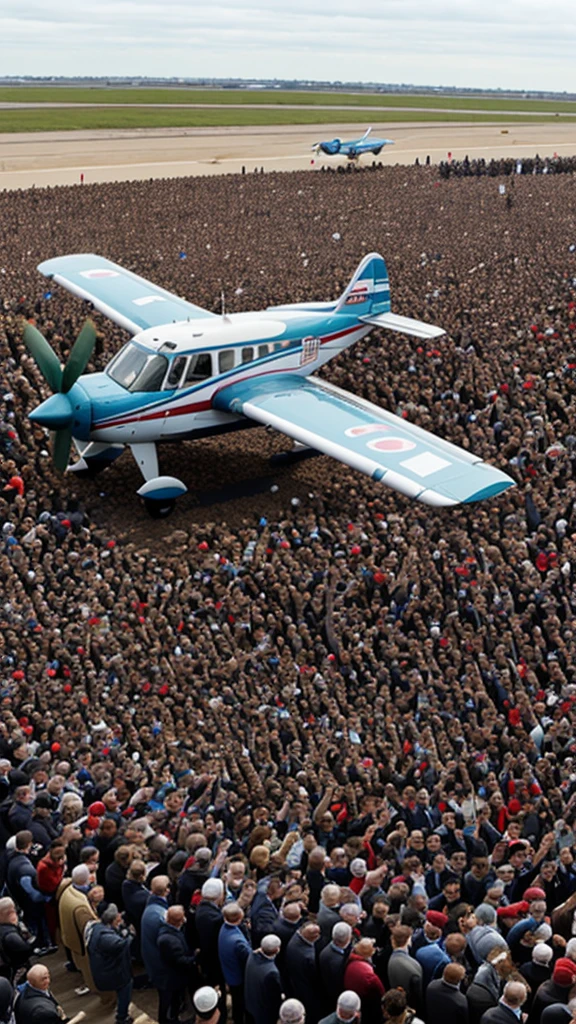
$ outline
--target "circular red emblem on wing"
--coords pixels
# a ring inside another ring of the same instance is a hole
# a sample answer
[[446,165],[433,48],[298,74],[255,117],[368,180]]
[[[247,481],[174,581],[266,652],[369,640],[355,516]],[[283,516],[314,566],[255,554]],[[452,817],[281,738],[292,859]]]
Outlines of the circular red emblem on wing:
[[377,451],[383,452],[398,453],[410,451],[416,447],[416,444],[410,440],[398,437],[388,437],[384,438],[378,438],[367,442],[367,447]]

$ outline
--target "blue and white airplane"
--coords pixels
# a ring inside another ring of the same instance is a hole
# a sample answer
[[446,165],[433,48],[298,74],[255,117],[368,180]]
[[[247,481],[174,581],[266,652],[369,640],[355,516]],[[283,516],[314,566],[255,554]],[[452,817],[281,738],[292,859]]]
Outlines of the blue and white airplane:
[[[39,271],[97,309],[132,335],[103,372],[84,374],[95,344],[95,328],[87,321],[64,367],[42,334],[31,323],[25,326],[24,341],[54,393],[29,414],[32,421],[55,433],[54,462],[59,469],[94,475],[130,448],[145,480],[138,492],[153,517],[168,516],[178,496],[188,490],[182,480],[159,473],[156,443],[194,439],[260,425],[275,428],[302,445],[329,455],[409,497],[433,506],[449,506],[493,497],[514,484],[510,478],[475,455],[311,374],[377,326],[428,340],[444,334],[443,329],[391,313],[388,272],[382,257],[374,253],[365,256],[342,295],[334,301],[269,307],[263,311],[217,315],[176,296],[104,258],[93,254],[69,255],[41,263]],[[81,457],[68,467],[72,443]]]
[[393,145],[395,140],[387,139],[368,138],[372,130],[369,127],[362,137],[356,140],[344,141],[337,138],[330,141],[321,141],[314,144],[312,150],[318,154],[322,152],[327,155],[336,155],[345,156],[350,160],[357,160],[363,153],[371,153],[377,156],[386,145]]

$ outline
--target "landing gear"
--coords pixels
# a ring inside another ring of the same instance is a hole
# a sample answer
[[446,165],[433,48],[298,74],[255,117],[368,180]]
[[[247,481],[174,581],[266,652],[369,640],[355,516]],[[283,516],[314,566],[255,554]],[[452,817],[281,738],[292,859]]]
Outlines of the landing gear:
[[153,519],[165,519],[171,514],[177,498],[187,491],[186,485],[181,481],[173,477],[158,475],[158,463],[155,444],[149,443],[143,443],[130,446],[135,459],[146,481],[139,489],[137,493],[143,498],[146,510]]
[[169,499],[161,501],[149,498],[143,498],[144,505],[147,512],[151,518],[156,520],[169,518],[174,508],[176,503],[175,499]]

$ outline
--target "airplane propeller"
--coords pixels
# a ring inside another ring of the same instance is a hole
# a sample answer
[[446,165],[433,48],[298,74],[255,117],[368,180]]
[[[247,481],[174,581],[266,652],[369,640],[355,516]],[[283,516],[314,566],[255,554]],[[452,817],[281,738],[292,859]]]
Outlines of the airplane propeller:
[[29,418],[55,433],[53,448],[53,462],[57,469],[63,472],[67,468],[72,440],[72,428],[75,418],[75,407],[69,396],[70,391],[85,369],[92,355],[96,340],[96,331],[92,321],[86,321],[74,343],[66,363],[63,368],[56,354],[40,331],[30,323],[26,325],[23,335],[23,341],[54,394],[31,412]]

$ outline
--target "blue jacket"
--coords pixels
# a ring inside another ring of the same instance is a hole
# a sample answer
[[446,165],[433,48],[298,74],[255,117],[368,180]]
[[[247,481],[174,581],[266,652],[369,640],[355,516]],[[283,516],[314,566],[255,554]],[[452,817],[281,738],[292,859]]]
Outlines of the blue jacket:
[[432,942],[419,948],[416,953],[416,960],[421,965],[423,973],[423,984],[424,990],[431,981],[439,976],[439,967],[441,971],[446,964],[450,963],[450,958],[438,942]]
[[140,936],[141,940],[141,955],[148,976],[151,982],[155,987],[159,987],[163,974],[158,955],[157,942],[160,927],[164,924],[166,911],[169,905],[165,898],[150,894],[142,916]]
[[218,954],[224,978],[229,987],[243,985],[246,962],[251,951],[250,943],[240,927],[224,922],[220,930],[218,938]]

